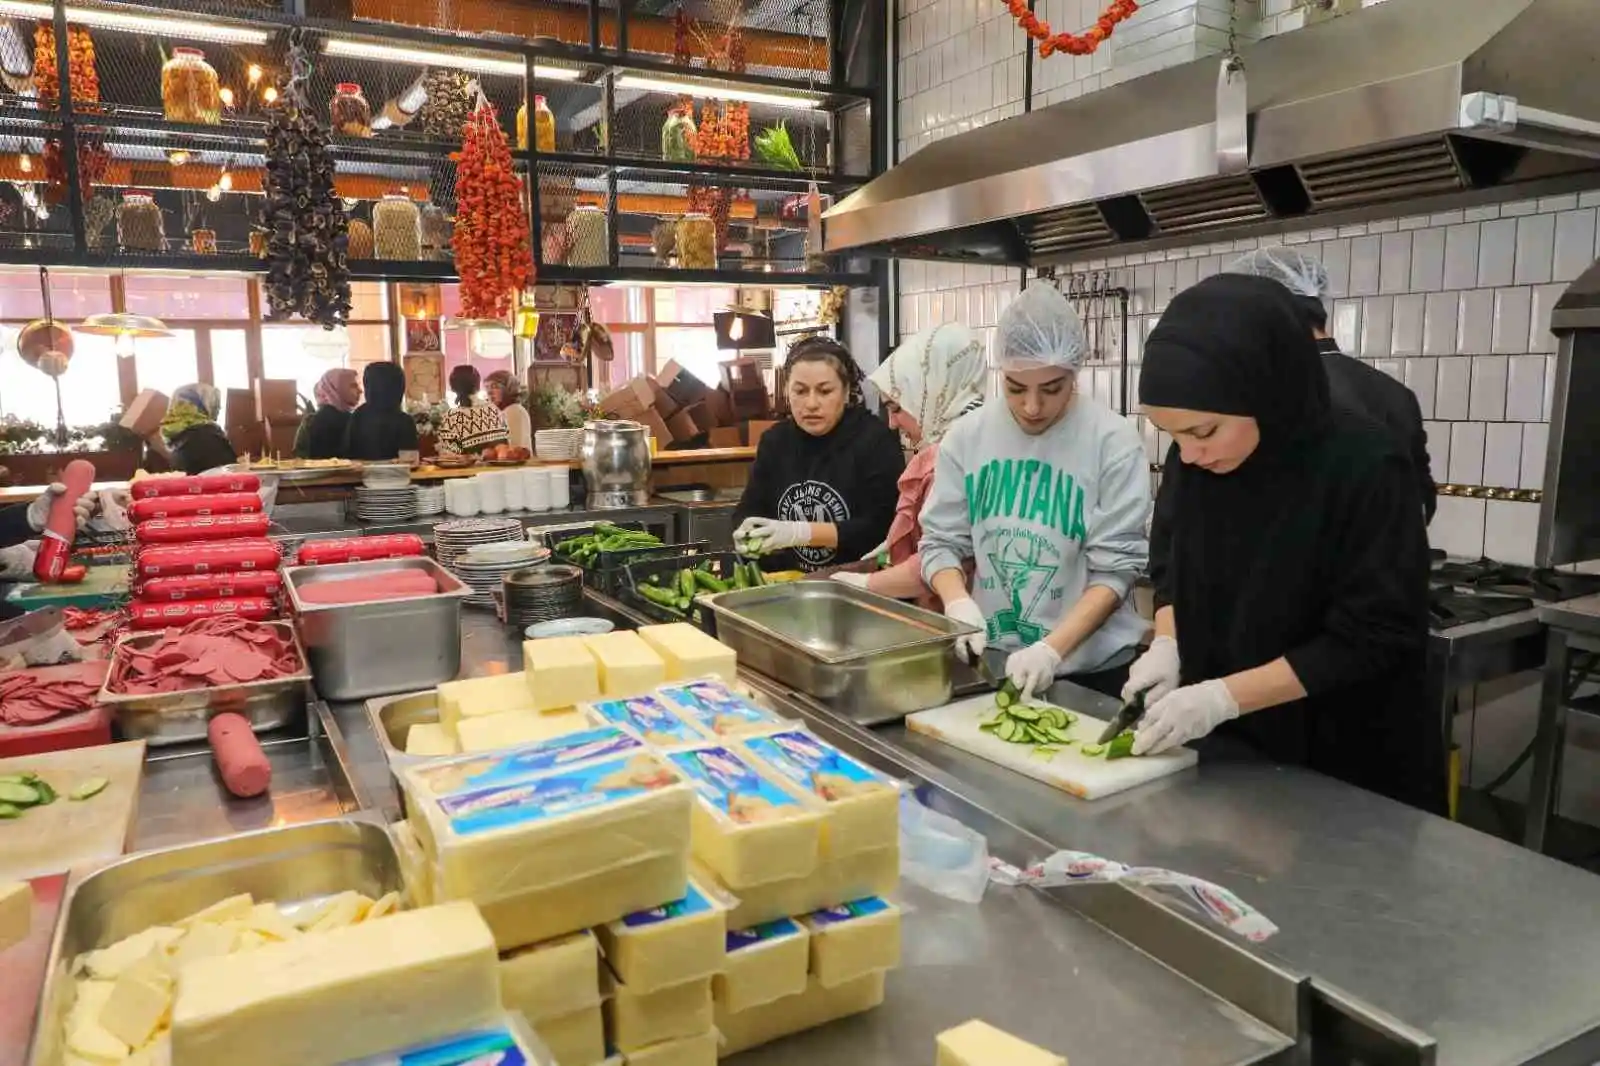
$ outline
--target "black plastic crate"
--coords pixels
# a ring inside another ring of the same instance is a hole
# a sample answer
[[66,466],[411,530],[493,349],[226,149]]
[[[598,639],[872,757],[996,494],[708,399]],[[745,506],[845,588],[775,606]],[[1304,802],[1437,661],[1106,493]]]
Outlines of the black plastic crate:
[[677,612],[651,600],[640,591],[640,586],[650,584],[653,576],[660,587],[668,587],[668,579],[675,580],[678,572],[689,566],[699,568],[704,564],[712,575],[733,587],[736,566],[742,561],[734,552],[710,552],[691,557],[663,558],[636,561],[626,565],[627,577],[619,597],[628,605],[661,622],[688,621],[714,637],[716,630],[714,612],[702,605],[692,604],[688,619]]
[[[700,554],[709,546],[706,540],[692,542],[667,544],[617,551],[603,551],[588,565],[581,567],[587,584],[608,595],[618,595],[627,584],[627,565],[646,560],[674,560]],[[544,535],[546,544],[557,561],[571,562],[558,546],[564,542],[594,533],[595,526],[589,525],[546,531]],[[645,527],[639,522],[608,523],[620,529],[642,531]]]

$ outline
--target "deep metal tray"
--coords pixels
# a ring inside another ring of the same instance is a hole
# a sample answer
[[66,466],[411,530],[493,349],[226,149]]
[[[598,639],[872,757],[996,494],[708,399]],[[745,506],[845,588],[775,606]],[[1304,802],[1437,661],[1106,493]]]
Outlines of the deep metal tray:
[[375,814],[360,815],[252,832],[201,843],[142,853],[71,873],[52,940],[27,1066],[63,1066],[62,1019],[72,999],[71,961],[83,952],[103,947],[155,924],[168,923],[231,895],[248,891],[260,901],[273,901],[290,913],[343,891],[354,890],[374,898],[404,888],[401,867],[390,836]]
[[740,664],[823,701],[866,724],[893,721],[913,712],[944,704],[951,698],[955,639],[974,630],[934,612],[831,581],[804,581],[721,593],[705,598],[717,616],[717,637],[736,651]]

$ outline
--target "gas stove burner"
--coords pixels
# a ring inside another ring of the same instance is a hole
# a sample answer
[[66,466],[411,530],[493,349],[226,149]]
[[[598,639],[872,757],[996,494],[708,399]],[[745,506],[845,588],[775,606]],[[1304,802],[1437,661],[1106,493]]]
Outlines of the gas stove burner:
[[1459,590],[1449,585],[1430,590],[1430,627],[1435,630],[1445,630],[1531,609],[1534,601],[1527,597]]
[[1486,558],[1471,563],[1447,562],[1433,567],[1430,584],[1436,589],[1456,587],[1473,591],[1527,599],[1539,602],[1552,602],[1600,592],[1600,575],[1586,574],[1500,563]]

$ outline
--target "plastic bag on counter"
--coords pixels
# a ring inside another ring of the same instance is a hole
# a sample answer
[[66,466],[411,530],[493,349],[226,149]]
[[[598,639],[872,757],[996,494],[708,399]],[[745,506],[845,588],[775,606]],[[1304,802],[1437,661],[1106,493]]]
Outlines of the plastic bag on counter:
[[1059,851],[1042,861],[1022,870],[998,860],[991,860],[991,877],[996,883],[1007,885],[1025,884],[1040,888],[1121,882],[1172,891],[1196,905],[1207,917],[1249,941],[1261,942],[1275,934],[1279,927],[1229,890],[1205,880],[1165,869],[1152,867],[1133,867],[1085,852]]
[[990,864],[986,839],[957,820],[924,807],[910,790],[901,795],[899,839],[901,876],[928,890],[959,902],[980,903],[989,877]]

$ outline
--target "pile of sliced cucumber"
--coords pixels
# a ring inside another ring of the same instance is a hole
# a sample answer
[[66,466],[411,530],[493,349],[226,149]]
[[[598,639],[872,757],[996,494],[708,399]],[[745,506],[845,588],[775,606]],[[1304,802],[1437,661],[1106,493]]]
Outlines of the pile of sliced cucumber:
[[1133,733],[1121,733],[1108,744],[1078,743],[1067,731],[1078,719],[1077,715],[1054,706],[1024,703],[1018,690],[1008,679],[995,695],[996,714],[980,724],[979,729],[1005,742],[1034,747],[1034,753],[1042,757],[1048,757],[1076,744],[1078,752],[1089,757],[1121,758],[1132,754]]
[[[21,817],[29,808],[47,806],[60,798],[57,790],[41,777],[33,773],[0,775],[0,819],[13,819]],[[83,781],[66,794],[70,801],[84,801],[98,795],[108,787],[109,781],[101,776]]]

